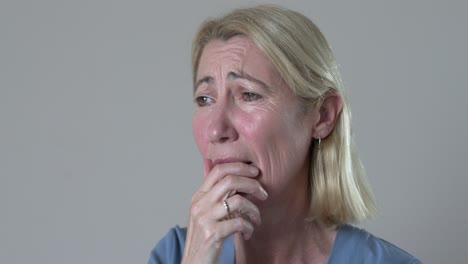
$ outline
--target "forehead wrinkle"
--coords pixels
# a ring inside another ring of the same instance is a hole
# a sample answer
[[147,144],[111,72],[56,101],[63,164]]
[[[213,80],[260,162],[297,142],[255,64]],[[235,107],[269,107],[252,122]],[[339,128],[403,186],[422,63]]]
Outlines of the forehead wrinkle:
[[[201,74],[195,85],[194,92],[195,92],[200,81],[205,79],[209,79],[208,85],[225,85],[225,82],[240,79],[259,84],[269,92],[281,85],[283,80],[277,70],[272,64],[249,38],[240,36],[227,40],[213,40],[206,45],[200,62],[204,67],[199,69]],[[257,67],[260,62],[261,68]]]
[[202,83],[210,84],[218,82],[223,80],[225,76],[227,77],[228,73],[232,71],[238,72],[240,67],[242,68],[243,61],[247,52],[247,47],[238,45],[229,42],[226,46],[226,41],[218,40],[214,40],[205,47],[200,64],[207,65],[207,67],[200,69],[201,76],[199,78],[195,83],[194,88],[194,93]]

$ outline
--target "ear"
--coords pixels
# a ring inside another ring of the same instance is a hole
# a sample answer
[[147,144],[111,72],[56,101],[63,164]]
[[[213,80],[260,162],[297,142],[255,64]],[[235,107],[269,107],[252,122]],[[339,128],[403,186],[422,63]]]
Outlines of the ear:
[[343,106],[343,102],[341,97],[336,90],[331,90],[325,94],[318,110],[319,114],[319,118],[316,122],[311,135],[315,138],[320,139],[326,138],[333,130],[339,115],[341,113]]

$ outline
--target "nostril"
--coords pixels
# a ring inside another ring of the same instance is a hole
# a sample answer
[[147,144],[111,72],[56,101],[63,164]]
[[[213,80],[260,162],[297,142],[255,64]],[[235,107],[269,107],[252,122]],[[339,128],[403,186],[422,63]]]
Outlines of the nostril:
[[221,137],[218,141],[222,143],[223,143],[229,140],[229,137]]

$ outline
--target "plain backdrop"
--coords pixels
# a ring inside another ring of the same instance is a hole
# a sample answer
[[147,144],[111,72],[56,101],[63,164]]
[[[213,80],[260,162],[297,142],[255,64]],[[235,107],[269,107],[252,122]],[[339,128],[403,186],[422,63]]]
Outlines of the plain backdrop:
[[[153,246],[174,225],[186,226],[190,197],[202,180],[201,161],[191,133],[191,117],[193,106],[190,61],[191,40],[199,24],[207,17],[220,15],[235,7],[250,6],[263,1],[201,1],[97,0],[65,1],[0,0],[0,263],[145,263]],[[394,243],[420,258],[424,263],[465,263],[468,249],[467,149],[468,121],[466,114],[467,89],[468,5],[466,1],[329,1],[272,1],[301,12],[313,20],[325,34],[336,55],[351,103],[353,114],[353,129],[361,156],[376,195],[381,213],[375,221],[361,225],[376,235]]]

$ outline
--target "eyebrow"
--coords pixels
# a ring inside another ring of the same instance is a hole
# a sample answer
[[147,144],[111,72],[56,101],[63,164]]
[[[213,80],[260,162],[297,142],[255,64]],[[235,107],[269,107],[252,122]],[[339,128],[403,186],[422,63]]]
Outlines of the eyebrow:
[[[228,78],[235,79],[243,79],[255,83],[259,85],[264,89],[268,91],[271,90],[269,86],[265,83],[263,81],[259,80],[248,74],[242,71],[239,73],[235,73],[237,72],[230,71],[227,75]],[[200,85],[204,83],[208,83],[213,82],[214,78],[210,76],[206,76],[197,81],[194,87],[194,92],[197,90]]]
[[196,91],[201,84],[206,83],[210,83],[213,79],[214,78],[210,76],[206,76],[201,79],[197,81],[194,87],[194,92],[196,92]]

